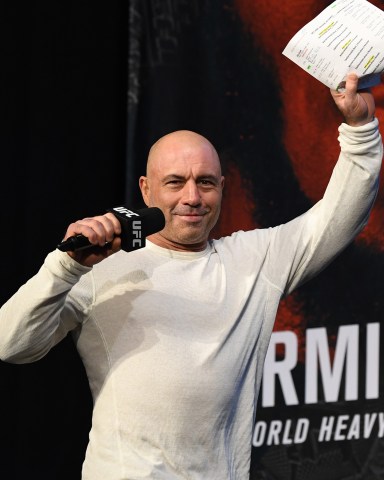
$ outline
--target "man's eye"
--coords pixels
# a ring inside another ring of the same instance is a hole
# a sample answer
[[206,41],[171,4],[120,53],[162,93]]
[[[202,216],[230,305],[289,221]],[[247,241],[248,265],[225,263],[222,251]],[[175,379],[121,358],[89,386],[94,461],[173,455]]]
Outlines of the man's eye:
[[165,184],[170,185],[178,185],[182,182],[179,180],[170,180]]

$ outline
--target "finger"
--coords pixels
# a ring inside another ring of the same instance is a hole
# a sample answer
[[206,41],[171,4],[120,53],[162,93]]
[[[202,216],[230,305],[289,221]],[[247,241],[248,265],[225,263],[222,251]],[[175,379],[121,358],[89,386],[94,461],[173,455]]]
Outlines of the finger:
[[119,222],[117,222],[112,218],[106,214],[102,216],[98,216],[91,219],[91,223],[90,224],[95,231],[98,235],[100,240],[99,244],[102,245],[113,240],[115,236],[121,234],[121,228]]
[[121,237],[116,236],[107,246],[107,256],[109,256],[117,252],[121,249]]
[[91,221],[87,219],[83,219],[73,223],[69,225],[64,240],[70,237],[78,235],[82,235],[88,238],[89,242],[94,245],[102,244],[103,240],[104,239],[100,239],[100,234],[99,229],[96,224],[96,223]]
[[120,235],[121,233],[121,223],[113,213],[108,212],[108,213],[105,214],[104,217],[111,222],[114,234],[115,235]]
[[111,213],[106,213],[105,215],[97,216],[86,220],[99,237],[99,244],[103,245],[108,242],[112,242],[113,239],[121,234],[121,225],[119,221],[116,216]]
[[358,84],[359,79],[357,74],[354,72],[352,72],[347,75],[345,86],[345,91],[344,93],[346,97],[353,97],[355,96],[357,92]]
[[[96,217],[91,218],[85,218],[81,220],[77,221],[73,223],[68,227],[65,239],[71,236],[80,234],[88,238],[89,242],[94,245],[98,245],[103,246],[108,241],[112,240],[113,234],[108,233],[111,229],[106,222],[102,221]],[[109,237],[109,240],[106,238]]]

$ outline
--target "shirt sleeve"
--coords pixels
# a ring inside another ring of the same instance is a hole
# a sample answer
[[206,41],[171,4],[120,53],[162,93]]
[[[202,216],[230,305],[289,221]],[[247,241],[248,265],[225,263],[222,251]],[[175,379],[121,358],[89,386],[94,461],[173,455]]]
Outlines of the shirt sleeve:
[[[383,153],[382,142],[378,127],[378,122],[376,118],[371,122],[361,127],[352,127],[343,123],[339,128],[340,155],[331,177],[323,198],[304,214],[288,223],[272,229],[270,251],[269,275],[272,282],[279,284],[282,291],[287,294],[325,268],[356,236],[365,226],[378,191],[379,175]],[[281,260],[276,263],[276,258]]]
[[[35,361],[43,357],[49,350],[86,319],[90,307],[93,301],[93,296],[91,284],[86,288],[88,274],[92,269],[81,265],[73,260],[65,253],[56,250],[49,254],[39,272],[21,287],[0,309],[0,359],[12,363],[27,363]],[[83,277],[85,288],[81,289],[82,294],[76,296],[76,301],[68,295],[75,284],[76,286]]]

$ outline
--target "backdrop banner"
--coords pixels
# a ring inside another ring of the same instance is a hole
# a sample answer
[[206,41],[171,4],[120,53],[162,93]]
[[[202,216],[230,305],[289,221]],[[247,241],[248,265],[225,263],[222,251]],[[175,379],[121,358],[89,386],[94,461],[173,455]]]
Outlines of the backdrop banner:
[[[215,237],[229,234],[235,230],[268,227],[287,221],[305,211],[321,198],[338,156],[337,128],[342,121],[326,87],[283,56],[281,52],[294,33],[331,3],[322,0],[284,2],[273,0],[200,1],[196,0],[131,0],[129,11],[127,174],[126,203],[140,205],[140,193],[133,182],[143,172],[150,145],[162,135],[178,129],[194,130],[205,136],[216,146],[223,164],[226,186],[221,220],[214,232]],[[251,480],[384,479],[384,420],[381,342],[383,338],[381,322],[384,316],[383,282],[384,262],[384,193],[381,189],[370,220],[364,231],[341,255],[338,259],[315,279],[300,288],[281,303],[266,360],[254,431]],[[377,94],[377,116],[384,126],[382,87],[375,87]],[[371,2],[382,8],[382,2]]]

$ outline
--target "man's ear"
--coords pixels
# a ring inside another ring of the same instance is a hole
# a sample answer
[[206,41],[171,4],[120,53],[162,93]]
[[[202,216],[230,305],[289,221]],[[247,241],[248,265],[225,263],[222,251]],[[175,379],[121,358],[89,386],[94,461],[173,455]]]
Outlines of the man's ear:
[[149,189],[148,178],[144,176],[141,176],[139,179],[139,185],[143,199],[146,205],[149,206]]

